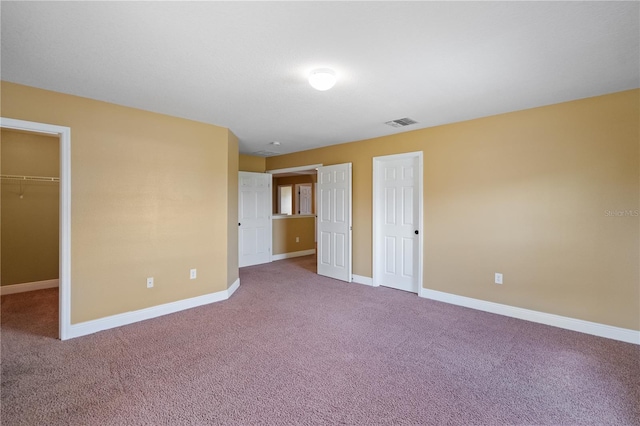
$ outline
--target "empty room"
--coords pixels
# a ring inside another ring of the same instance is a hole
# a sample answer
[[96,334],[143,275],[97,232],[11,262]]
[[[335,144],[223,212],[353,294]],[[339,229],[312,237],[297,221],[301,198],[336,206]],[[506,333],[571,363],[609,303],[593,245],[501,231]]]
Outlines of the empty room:
[[640,425],[640,3],[635,1],[577,2],[295,2],[1,2],[0,7],[0,167],[1,423],[9,425]]

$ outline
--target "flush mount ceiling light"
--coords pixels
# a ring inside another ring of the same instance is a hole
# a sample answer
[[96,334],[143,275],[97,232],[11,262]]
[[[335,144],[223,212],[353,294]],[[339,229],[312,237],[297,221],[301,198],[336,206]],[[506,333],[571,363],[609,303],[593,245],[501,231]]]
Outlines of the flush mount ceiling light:
[[317,90],[321,91],[325,91],[331,89],[335,85],[336,81],[336,75],[334,71],[330,69],[326,68],[318,69],[312,71],[309,76],[309,82],[311,86]]

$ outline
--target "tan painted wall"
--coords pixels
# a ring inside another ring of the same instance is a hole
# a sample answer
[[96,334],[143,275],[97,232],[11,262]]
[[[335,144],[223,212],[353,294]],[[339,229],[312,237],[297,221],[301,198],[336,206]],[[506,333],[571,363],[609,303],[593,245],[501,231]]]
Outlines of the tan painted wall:
[[239,154],[239,171],[255,172],[260,173],[264,173],[266,170],[266,157],[261,157],[242,154]]
[[232,285],[239,277],[239,260],[238,225],[238,197],[239,161],[238,150],[239,142],[237,137],[230,131],[228,131],[229,150],[228,151],[228,189],[227,208],[228,212],[227,223],[227,231],[228,235],[227,242],[227,282],[228,286]]
[[[640,208],[639,141],[640,89],[383,137],[266,159],[269,170],[320,162],[326,165],[353,162],[354,275],[372,276],[371,231],[372,157],[414,151],[424,151],[424,287],[454,294],[636,330],[640,330],[640,219],[636,213]],[[504,285],[494,285],[494,272],[504,273]]]
[[[229,218],[234,208],[228,209],[230,178],[237,170],[230,170],[229,156],[238,156],[237,149],[229,144],[229,132],[225,128],[78,97],[2,82],[2,116],[71,127],[71,308],[71,322],[76,323],[224,290],[232,277],[228,277],[228,238],[237,238],[237,233],[230,234]],[[198,268],[198,279],[189,281],[189,268]],[[155,277],[155,288],[146,289],[146,277]]]
[[[315,218],[311,216],[300,216],[298,217],[289,217],[281,219],[275,219],[272,221],[273,237],[273,254],[279,254],[290,253],[304,250],[315,249],[314,235],[315,225]],[[300,242],[296,242],[296,237],[300,238]]]
[[[59,252],[59,188],[57,183],[31,182],[3,181],[1,191],[1,245],[2,249],[0,282],[4,285],[33,282],[58,278]],[[59,177],[59,138],[2,129],[0,141],[1,173],[7,175],[17,175]]]

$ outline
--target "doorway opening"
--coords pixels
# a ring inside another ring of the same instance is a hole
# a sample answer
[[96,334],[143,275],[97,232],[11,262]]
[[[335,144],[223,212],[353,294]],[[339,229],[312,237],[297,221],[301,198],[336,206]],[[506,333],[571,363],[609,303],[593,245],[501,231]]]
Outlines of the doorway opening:
[[[285,179],[299,175],[311,175],[311,182],[286,183],[294,185],[312,183],[311,197],[312,215],[299,214],[285,215],[273,215],[273,241],[274,253],[272,260],[316,254],[317,274],[352,283],[352,163],[325,166],[321,164],[266,171],[274,176],[274,182],[276,177]],[[302,232],[298,229],[303,222],[306,222],[305,228],[314,232],[304,232],[304,235],[313,235],[313,246],[310,245],[311,240],[309,237],[309,249],[302,250]],[[279,237],[288,244],[281,248],[277,246]],[[302,190],[299,202],[293,204],[299,207],[302,200]],[[278,250],[286,250],[280,255]],[[274,190],[274,198],[278,194]],[[294,197],[298,195],[294,190]]]
[[[0,118],[0,129],[9,130],[25,134],[43,135],[57,138],[59,142],[58,213],[58,261],[59,301],[58,336],[62,341],[72,337],[71,332],[71,323],[70,314],[71,310],[70,299],[71,285],[70,270],[70,232],[71,228],[70,217],[71,196],[70,175],[70,128],[66,127],[8,118]],[[25,174],[20,176],[16,175],[6,175],[16,177],[22,177],[25,181],[32,177],[34,181],[46,176],[29,176]],[[22,194],[22,202],[27,195],[27,189],[23,188],[18,194],[18,198]]]
[[317,250],[316,200],[315,191],[317,180],[317,169],[321,164],[266,171],[273,177],[273,204],[274,208],[272,220],[273,224],[273,260],[277,260],[302,256],[315,255]]

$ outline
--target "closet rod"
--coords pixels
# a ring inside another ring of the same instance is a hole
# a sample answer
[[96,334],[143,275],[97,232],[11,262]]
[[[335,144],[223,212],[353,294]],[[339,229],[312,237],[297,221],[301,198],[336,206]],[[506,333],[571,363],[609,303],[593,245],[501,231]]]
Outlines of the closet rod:
[[57,177],[32,176],[9,175],[0,175],[0,180],[23,181],[48,182],[59,182],[60,179]]

